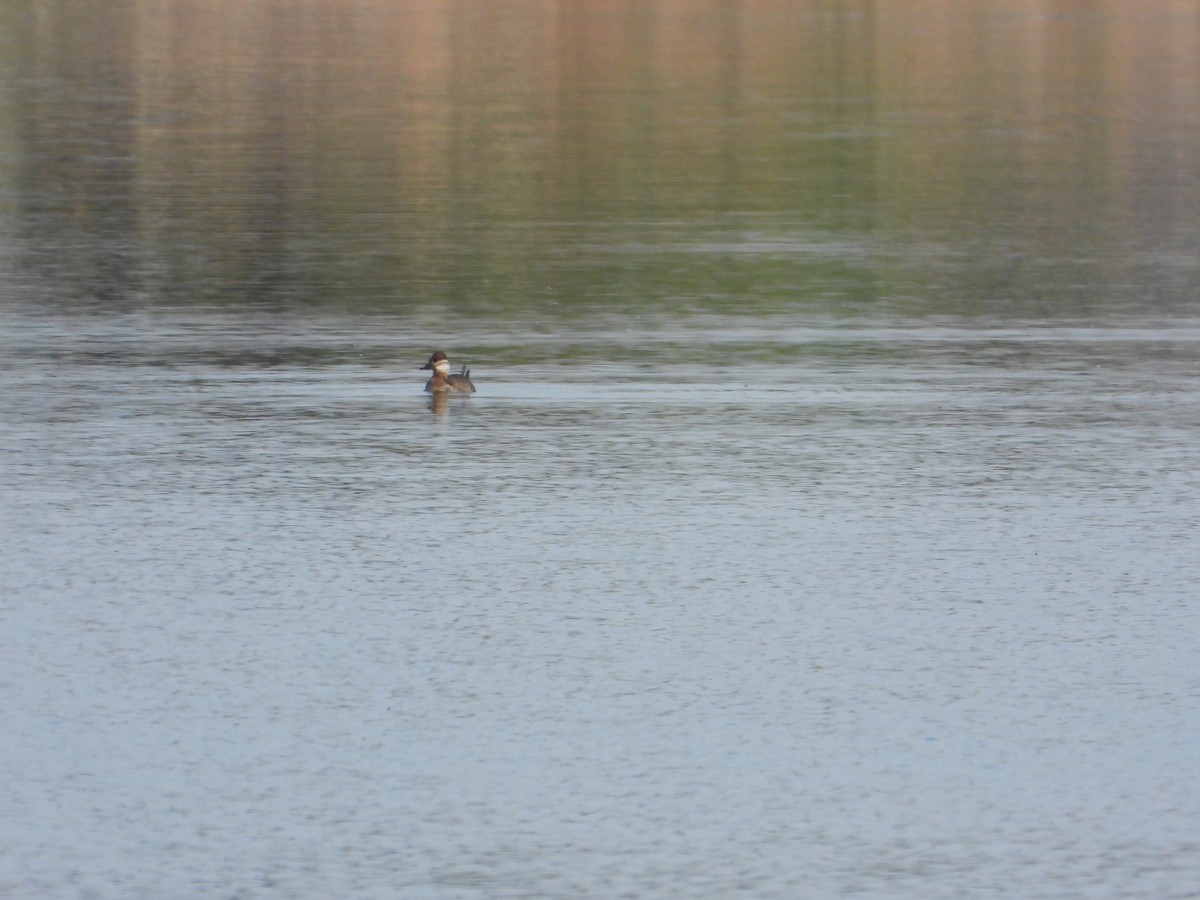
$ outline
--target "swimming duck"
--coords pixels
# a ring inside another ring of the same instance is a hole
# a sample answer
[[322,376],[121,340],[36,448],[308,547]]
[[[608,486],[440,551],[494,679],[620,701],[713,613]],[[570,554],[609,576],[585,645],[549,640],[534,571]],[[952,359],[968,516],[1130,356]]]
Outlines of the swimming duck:
[[445,353],[438,351],[432,354],[426,364],[419,369],[424,370],[431,370],[435,373],[427,382],[425,386],[425,392],[441,392],[474,393],[476,389],[469,377],[469,369],[464,365],[458,374],[450,374],[450,363]]

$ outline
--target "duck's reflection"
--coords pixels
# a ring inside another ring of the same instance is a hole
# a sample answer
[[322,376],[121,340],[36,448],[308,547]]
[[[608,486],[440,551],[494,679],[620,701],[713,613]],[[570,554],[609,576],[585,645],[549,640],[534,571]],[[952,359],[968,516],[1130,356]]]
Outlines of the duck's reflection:
[[450,374],[450,363],[445,353],[436,350],[429,358],[426,364],[420,368],[424,370],[432,370],[434,374],[425,384],[425,391],[430,392],[430,409],[436,414],[444,416],[448,414],[448,397],[452,394],[468,396],[476,390],[469,376],[469,369],[464,365],[458,374]]

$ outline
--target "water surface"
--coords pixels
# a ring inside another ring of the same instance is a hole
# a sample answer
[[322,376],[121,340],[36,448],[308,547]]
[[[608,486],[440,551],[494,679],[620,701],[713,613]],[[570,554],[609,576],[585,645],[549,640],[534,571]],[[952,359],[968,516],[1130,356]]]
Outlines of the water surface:
[[[0,692],[0,892],[7,896],[388,897],[1185,897],[1200,885],[1196,535],[1200,525],[1197,270],[1197,14],[1192,3],[910,3],[588,4],[177,3],[0,5]],[[433,406],[417,369],[435,348],[470,366],[479,393]]]

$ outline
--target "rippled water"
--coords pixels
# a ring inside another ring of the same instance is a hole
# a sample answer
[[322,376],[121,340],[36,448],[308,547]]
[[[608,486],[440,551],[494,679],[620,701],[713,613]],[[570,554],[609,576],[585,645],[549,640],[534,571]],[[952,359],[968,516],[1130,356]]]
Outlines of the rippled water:
[[1200,448],[1194,379],[1200,322],[1161,328],[839,326],[812,322],[657,324],[636,337],[603,328],[524,342],[528,365],[501,365],[504,338],[473,332],[476,395],[436,412],[421,392],[425,347],[392,338],[397,322],[160,313],[153,317],[17,320],[2,345],[4,662],[6,790],[2,884],[19,893],[208,896],[966,896],[1186,896],[1197,878],[1195,545]]
[[[0,896],[289,898],[1194,897],[1200,882],[1200,631],[1196,550],[1200,511],[1200,93],[1200,12],[1192,0],[1126,2],[782,0],[729,4],[457,0],[453,3],[0,1]],[[471,369],[479,393],[431,405],[418,367],[438,348]]]

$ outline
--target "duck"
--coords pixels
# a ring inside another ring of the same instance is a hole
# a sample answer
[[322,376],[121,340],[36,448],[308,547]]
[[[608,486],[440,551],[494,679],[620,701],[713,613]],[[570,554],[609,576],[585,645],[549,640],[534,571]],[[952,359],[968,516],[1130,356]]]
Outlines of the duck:
[[471,394],[477,390],[469,378],[470,370],[464,365],[458,374],[450,374],[451,363],[445,353],[438,351],[432,354],[427,362],[420,370],[432,370],[434,374],[426,383],[424,391],[435,393],[446,392]]

